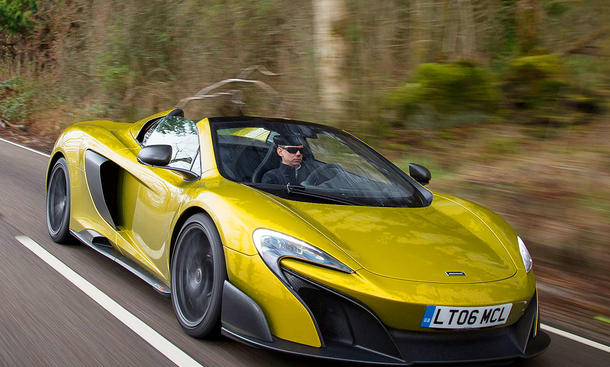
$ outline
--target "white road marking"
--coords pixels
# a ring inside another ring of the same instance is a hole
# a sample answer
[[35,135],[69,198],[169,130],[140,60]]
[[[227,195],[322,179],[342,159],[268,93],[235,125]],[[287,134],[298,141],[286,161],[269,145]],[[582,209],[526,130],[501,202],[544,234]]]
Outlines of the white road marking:
[[88,296],[105,309],[175,364],[180,367],[184,366],[201,367],[203,366],[183,351],[162,336],[115,301],[47,251],[29,237],[20,235],[15,237],[18,241],[82,291]]
[[39,154],[48,158],[50,157],[50,155],[31,148],[25,146],[8,140],[1,138],[0,137],[0,141],[2,141],[13,145],[24,149],[35,153]]
[[[610,347],[574,334],[555,328],[545,324],[541,324],[541,329],[567,338],[603,351],[610,353]],[[146,327],[150,329],[164,341],[183,354],[196,364],[193,366],[200,366],[194,360],[161,336],[157,333],[154,330],[123,308],[113,300],[100,291],[58,260],[28,237],[22,236],[17,236],[23,238],[24,238],[30,241],[40,248],[43,251],[60,264],[66,267],[69,271],[73,273],[105,297],[130,316]],[[47,157],[51,157],[49,155],[22,145],[0,138],[0,140],[44,156]],[[141,336],[158,350],[158,348],[124,321],[116,315],[116,317]],[[112,312],[92,296],[90,295],[94,300],[112,313]],[[42,258],[41,256],[29,247],[18,238],[17,239]],[[67,278],[74,283],[69,277],[61,273]],[[170,358],[175,363],[181,366],[172,359]],[[43,258],[47,263],[49,262]],[[59,272],[61,272],[54,267]]]
[[590,346],[608,353],[610,353],[610,347],[605,345],[585,338],[565,331],[555,328],[545,324],[541,324],[541,329],[561,336],[581,343]]

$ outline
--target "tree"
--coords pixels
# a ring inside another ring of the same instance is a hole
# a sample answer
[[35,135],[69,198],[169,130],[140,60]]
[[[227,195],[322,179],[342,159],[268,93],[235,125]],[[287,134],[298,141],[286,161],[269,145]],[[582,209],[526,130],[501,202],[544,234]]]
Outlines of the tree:
[[517,15],[516,13],[517,20],[516,24],[517,24],[519,48],[520,54],[529,54],[537,48],[539,41],[538,30],[541,16],[541,12],[538,0],[518,0],[517,5]]
[[314,41],[317,54],[319,92],[323,108],[329,113],[336,116],[341,114],[344,108],[343,101],[348,93],[348,84],[343,72],[347,47],[343,35],[338,32],[340,23],[344,21],[347,15],[347,12],[344,0],[314,0],[313,4],[314,14],[314,23],[315,35]]
[[36,0],[0,0],[0,31],[12,34],[26,33],[33,27],[32,15],[38,8]]

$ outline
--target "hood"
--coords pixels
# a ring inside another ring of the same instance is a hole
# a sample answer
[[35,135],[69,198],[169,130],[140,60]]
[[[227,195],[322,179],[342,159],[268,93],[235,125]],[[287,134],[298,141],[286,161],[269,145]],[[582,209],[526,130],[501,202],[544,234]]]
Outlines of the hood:
[[[509,254],[492,229],[477,216],[474,208],[470,210],[455,201],[436,194],[433,202],[429,207],[419,208],[398,208],[331,205],[282,200],[294,212],[331,239],[365,269],[375,274],[396,279],[427,282],[450,283],[466,283],[489,282],[508,278],[516,274],[516,268]],[[466,276],[448,276],[445,272],[464,272]]]

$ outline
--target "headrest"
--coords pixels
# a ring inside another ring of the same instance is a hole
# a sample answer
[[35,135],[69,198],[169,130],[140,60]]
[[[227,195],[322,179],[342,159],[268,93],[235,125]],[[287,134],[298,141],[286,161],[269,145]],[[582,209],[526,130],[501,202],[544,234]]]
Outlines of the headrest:
[[184,113],[182,109],[177,108],[173,110],[167,115],[167,117],[176,116],[184,117]]

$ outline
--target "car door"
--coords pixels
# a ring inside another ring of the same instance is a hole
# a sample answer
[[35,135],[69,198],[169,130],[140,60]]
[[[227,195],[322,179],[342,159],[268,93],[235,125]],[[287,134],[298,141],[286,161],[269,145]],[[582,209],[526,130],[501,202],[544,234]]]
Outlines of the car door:
[[[119,234],[119,245],[128,256],[150,269],[160,278],[167,281],[169,261],[167,257],[169,252],[169,235],[173,218],[185,197],[184,188],[193,184],[185,177],[195,177],[201,175],[200,151],[198,130],[195,122],[180,116],[168,116],[161,119],[150,126],[143,136],[141,143],[142,147],[161,144],[172,146],[172,158],[166,167],[156,167],[143,164],[131,165],[137,168],[130,170],[131,175],[121,182],[125,192],[129,192],[132,200],[125,200],[124,225]],[[190,172],[189,176],[183,173]]]

